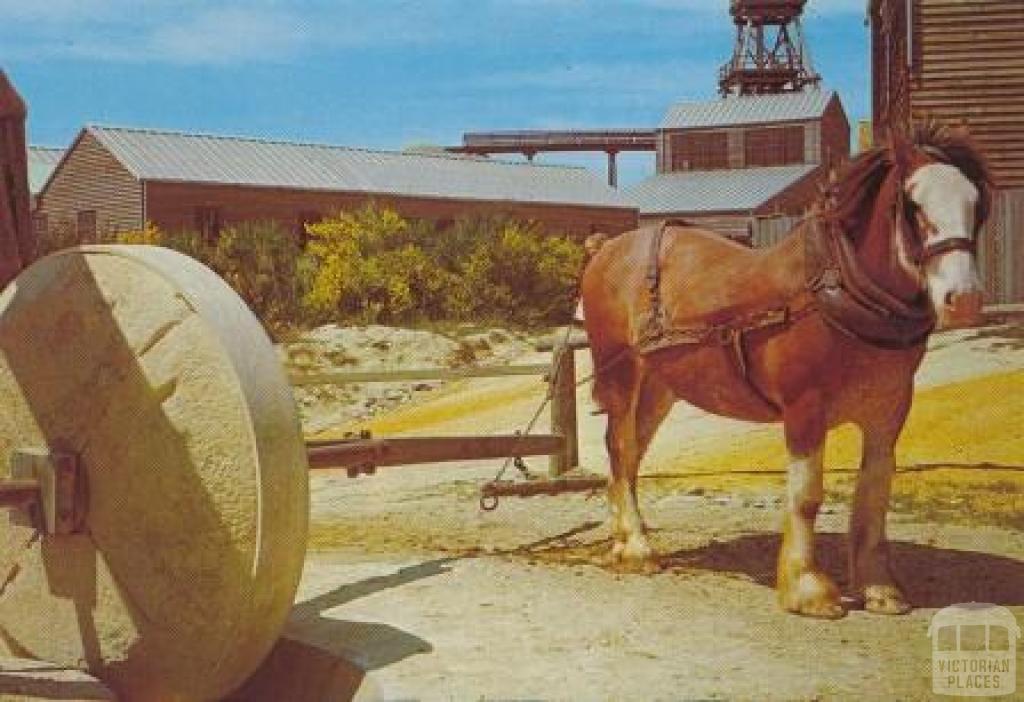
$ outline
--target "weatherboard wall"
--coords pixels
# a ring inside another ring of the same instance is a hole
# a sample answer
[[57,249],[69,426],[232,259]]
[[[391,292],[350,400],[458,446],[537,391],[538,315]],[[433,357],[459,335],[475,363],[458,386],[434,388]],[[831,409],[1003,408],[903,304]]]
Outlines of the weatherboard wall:
[[367,193],[343,193],[189,183],[149,182],[146,187],[146,215],[148,220],[167,231],[195,229],[197,207],[217,209],[222,226],[253,220],[273,220],[296,232],[300,232],[300,222],[324,217],[342,210],[353,210],[371,202],[390,207],[407,217],[448,223],[463,216],[505,214],[520,220],[537,221],[549,231],[584,236],[597,231],[616,234],[637,226],[637,212],[624,208],[601,208],[586,206],[421,198]]
[[850,126],[839,102],[836,98],[821,119],[805,122],[716,129],[666,130],[659,141],[662,150],[658,159],[658,172],[663,173],[693,170],[719,170],[797,164],[824,164],[828,167],[836,165],[850,154]]
[[134,230],[141,228],[143,221],[143,192],[141,183],[90,134],[84,131],[58,166],[38,198],[36,216],[49,229],[56,227],[69,227],[74,231],[80,213],[94,210],[97,233]]
[[990,159],[997,183],[1001,188],[1024,188],[1024,3],[1020,0],[913,0],[908,5],[907,0],[873,0],[871,7],[872,39],[873,107],[876,135],[882,137],[888,128],[905,121],[908,116],[966,124]]

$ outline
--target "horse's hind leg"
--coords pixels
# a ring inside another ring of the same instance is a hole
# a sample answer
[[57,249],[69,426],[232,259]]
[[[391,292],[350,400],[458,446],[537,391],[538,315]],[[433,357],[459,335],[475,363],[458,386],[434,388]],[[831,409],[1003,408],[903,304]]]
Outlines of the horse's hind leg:
[[855,594],[863,599],[865,610],[885,614],[904,614],[912,609],[891,571],[885,531],[885,522],[891,490],[891,482],[894,469],[894,446],[910,405],[910,392],[903,404],[895,407],[895,416],[884,422],[877,418],[870,424],[862,425],[863,439],[863,453],[854,499],[849,532],[849,561],[851,588]]
[[836,585],[816,564],[814,550],[814,523],[823,498],[823,452],[827,430],[820,400],[809,393],[802,401],[785,408],[784,418],[787,444],[791,458],[788,473],[788,500],[784,525],[783,540],[778,559],[777,586],[781,605],[788,611],[810,616],[826,618],[839,618],[845,614]]
[[613,540],[612,561],[622,563],[629,568],[645,570],[650,567],[652,552],[646,537],[636,494],[637,472],[645,441],[649,443],[652,432],[640,429],[638,418],[641,406],[647,406],[641,400],[642,371],[639,360],[631,357],[597,378],[595,384],[595,396],[607,413],[606,445],[610,461],[611,476],[608,493]]

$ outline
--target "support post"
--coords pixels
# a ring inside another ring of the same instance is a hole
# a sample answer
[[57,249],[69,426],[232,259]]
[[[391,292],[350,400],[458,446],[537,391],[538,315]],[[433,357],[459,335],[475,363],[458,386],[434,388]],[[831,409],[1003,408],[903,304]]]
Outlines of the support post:
[[573,349],[561,344],[554,352],[552,371],[551,434],[564,436],[564,447],[562,451],[550,456],[549,473],[552,478],[559,477],[579,465],[579,449],[577,419],[575,362]]
[[608,164],[608,182],[610,186],[614,188],[617,187],[617,151],[611,150],[607,150]]

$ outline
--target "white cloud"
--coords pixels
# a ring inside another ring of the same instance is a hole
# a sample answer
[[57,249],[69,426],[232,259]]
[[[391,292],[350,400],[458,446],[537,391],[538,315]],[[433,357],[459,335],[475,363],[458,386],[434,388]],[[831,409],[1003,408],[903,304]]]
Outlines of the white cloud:
[[[574,38],[589,35],[648,34],[651,23],[673,22],[680,40],[711,25],[729,32],[728,0],[411,0],[293,0],[41,0],[0,0],[0,39],[9,53],[47,58],[62,56],[124,62],[157,62],[187,64],[221,64],[289,61],[349,47],[408,47],[443,42],[467,44],[488,36],[493,41],[536,43],[541,36],[550,45],[563,42],[570,48]],[[864,0],[811,0],[807,10],[811,17],[862,12]],[[556,72],[534,78],[552,83],[561,80]]]
[[0,0],[0,15],[9,21],[0,26],[0,42],[9,36],[8,51],[21,57],[32,56],[50,58],[62,56],[132,63],[222,64],[287,61],[323,50],[398,42],[406,46],[437,38],[433,28],[441,23],[424,22],[423,11],[415,4],[398,13],[407,0],[380,0],[372,6],[347,0],[328,2],[321,0],[288,3],[277,0],[251,0],[247,2],[212,0],[96,0],[92,4],[74,0],[48,0],[32,4],[19,0]]
[[512,70],[482,76],[474,83],[480,86],[495,86],[503,90],[512,87],[522,87],[555,90],[604,90],[611,96],[615,93],[649,93],[660,94],[676,92],[689,75],[713,75],[718,65],[715,61],[648,62],[576,63],[530,70]]
[[250,60],[273,60],[291,56],[310,40],[309,26],[294,15],[273,11],[254,9],[225,8],[201,12],[180,23],[159,25],[143,43],[148,58],[184,63],[231,63]]

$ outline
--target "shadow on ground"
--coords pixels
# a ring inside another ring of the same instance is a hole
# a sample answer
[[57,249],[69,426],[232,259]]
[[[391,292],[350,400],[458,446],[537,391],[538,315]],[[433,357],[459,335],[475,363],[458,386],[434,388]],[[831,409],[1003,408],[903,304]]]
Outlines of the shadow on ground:
[[230,702],[267,702],[285,699],[295,702],[318,702],[329,699],[350,699],[365,687],[368,673],[394,664],[412,656],[433,652],[432,644],[421,638],[384,623],[338,620],[325,616],[326,611],[357,599],[449,572],[448,564],[456,559],[444,557],[400,569],[392,573],[347,584],[298,604],[291,613],[283,635],[261,666],[240,691],[229,698]]
[[[897,576],[903,584],[911,601],[918,607],[939,608],[958,603],[976,601],[1012,606],[1024,604],[1024,562],[991,554],[942,548],[907,542],[897,541],[890,544],[892,562]],[[661,557],[662,566],[668,571],[687,572],[701,571],[742,576],[764,587],[774,587],[776,557],[781,539],[777,534],[744,534],[729,540],[716,541],[697,549],[677,551]],[[846,538],[839,534],[822,534],[818,536],[817,551],[820,565],[840,583],[846,583]]]

